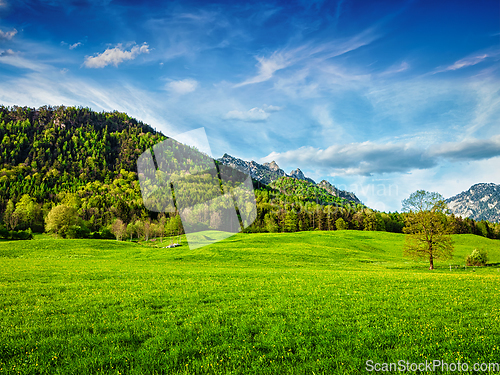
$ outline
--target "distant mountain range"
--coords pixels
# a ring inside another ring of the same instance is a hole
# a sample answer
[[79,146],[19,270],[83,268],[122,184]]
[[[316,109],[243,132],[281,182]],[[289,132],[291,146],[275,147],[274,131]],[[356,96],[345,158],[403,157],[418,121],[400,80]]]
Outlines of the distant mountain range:
[[471,218],[477,221],[484,220],[491,222],[500,222],[500,185],[492,183],[480,183],[474,185],[468,190],[461,193],[446,200],[446,202],[451,212],[458,216]]
[[231,156],[226,153],[218,161],[223,164],[230,166],[246,173],[249,173],[253,179],[267,185],[282,177],[288,177],[297,179],[307,181],[325,190],[331,195],[342,198],[355,203],[356,204],[362,204],[362,202],[358,199],[354,193],[338,189],[329,182],[323,179],[319,184],[310,178],[306,177],[300,169],[293,170],[288,174],[281,169],[275,161],[268,163],[259,164],[254,161],[247,161]]

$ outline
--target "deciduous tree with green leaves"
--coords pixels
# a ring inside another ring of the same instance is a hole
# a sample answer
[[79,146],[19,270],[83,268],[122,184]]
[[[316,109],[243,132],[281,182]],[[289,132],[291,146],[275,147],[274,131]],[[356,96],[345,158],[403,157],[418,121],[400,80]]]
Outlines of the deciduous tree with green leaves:
[[335,221],[335,225],[337,230],[347,230],[348,228],[348,223],[342,218],[340,218]]
[[123,237],[127,234],[127,226],[120,218],[116,218],[111,227],[111,231],[115,236],[118,241],[121,241]]
[[452,257],[454,248],[451,238],[449,229],[446,224],[446,217],[447,207],[444,198],[438,193],[419,190],[410,195],[410,197],[402,201],[402,209],[406,214],[405,226],[403,230],[406,235],[404,250],[405,255],[420,258],[424,258],[429,259],[429,270],[434,269],[434,259],[448,259]]
[[76,223],[78,218],[76,208],[63,205],[59,205],[52,208],[45,220],[46,222],[46,232],[53,232],[57,235],[64,235],[70,226]]

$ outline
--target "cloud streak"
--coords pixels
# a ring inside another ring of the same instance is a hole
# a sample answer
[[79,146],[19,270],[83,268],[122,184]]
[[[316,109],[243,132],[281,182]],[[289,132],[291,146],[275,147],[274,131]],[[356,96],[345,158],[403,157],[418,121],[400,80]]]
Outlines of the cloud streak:
[[38,72],[47,71],[53,68],[52,67],[44,63],[39,62],[35,60],[30,60],[23,57],[21,53],[14,51],[10,49],[0,51],[0,63],[10,65],[20,69],[26,69]]
[[442,158],[451,162],[472,161],[489,159],[500,155],[500,134],[488,140],[480,139],[470,139],[459,142],[453,142],[437,145],[431,145],[426,149],[418,148],[413,143],[397,144],[381,144],[372,142],[354,143],[342,145],[334,145],[324,149],[309,147],[303,147],[281,153],[273,152],[260,161],[267,161],[275,160],[279,163],[295,165],[300,165],[306,168],[330,170],[331,175],[351,175],[370,176],[374,174],[395,173],[405,173],[420,169],[429,169],[439,165]]
[[457,61],[451,65],[447,66],[448,67],[438,69],[435,73],[439,73],[449,71],[453,71],[476,65],[483,62],[488,59],[494,59],[495,61],[499,59],[500,55],[500,49],[496,48],[490,49],[475,53]]
[[308,65],[317,63],[333,57],[339,56],[369,44],[378,38],[374,30],[370,28],[350,38],[342,40],[336,40],[321,44],[316,44],[308,43],[292,49],[286,48],[274,51],[269,57],[255,56],[258,73],[255,76],[233,86],[234,88],[267,81],[271,79],[277,71],[299,64]]
[[166,84],[166,89],[171,92],[175,94],[182,95],[187,94],[196,90],[198,83],[195,79],[187,79],[183,80],[171,81]]
[[256,107],[251,109],[247,111],[243,111],[235,110],[231,111],[226,114],[225,119],[230,120],[237,120],[247,122],[259,122],[266,121],[270,116],[272,112],[276,112],[282,109],[281,107],[270,105],[265,105],[261,108]]
[[496,135],[489,139],[470,139],[454,143],[445,143],[432,147],[429,151],[430,156],[436,156],[445,158],[451,161],[467,161],[488,159],[500,155],[500,135]]
[[252,84],[263,82],[271,79],[276,71],[283,69],[289,66],[293,62],[291,54],[279,52],[275,52],[268,58],[255,56],[258,62],[257,66],[258,70],[258,74],[255,76],[241,83],[235,85],[234,87],[239,87],[247,85]]
[[135,45],[128,51],[123,48],[122,44],[119,44],[113,48],[106,49],[103,53],[92,56],[87,56],[84,62],[84,66],[88,68],[103,68],[109,65],[113,65],[116,67],[123,62],[128,60],[132,60],[136,58],[139,54],[148,53],[150,52],[148,44],[145,43],[141,46]]
[[78,43],[75,43],[69,46],[69,49],[72,50],[82,45],[82,43],[80,42],[76,42]]

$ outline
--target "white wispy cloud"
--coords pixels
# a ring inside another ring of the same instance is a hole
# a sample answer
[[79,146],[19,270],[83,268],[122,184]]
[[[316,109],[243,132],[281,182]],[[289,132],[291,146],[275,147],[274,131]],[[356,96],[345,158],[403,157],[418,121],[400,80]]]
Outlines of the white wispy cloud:
[[392,143],[384,144],[372,142],[355,143],[331,146],[325,149],[310,147],[305,147],[280,153],[273,152],[260,161],[274,161],[288,165],[300,165],[305,168],[328,170],[331,175],[352,175],[369,176],[373,174],[394,173],[407,173],[414,170],[433,168],[439,164],[442,158],[451,162],[484,160],[500,156],[500,135],[487,140],[483,139],[469,139],[459,142],[451,142],[422,148],[413,143]]
[[234,110],[230,111],[225,115],[225,119],[230,120],[238,120],[248,122],[257,122],[266,121],[270,116],[272,112],[276,112],[282,109],[282,107],[275,106],[271,105],[265,105],[261,108],[256,107],[246,111]]
[[281,52],[275,52],[268,58],[256,56],[257,62],[258,74],[255,76],[234,86],[237,87],[266,81],[270,79],[276,71],[283,69],[290,65],[292,63],[291,56],[286,56],[288,55]]
[[175,94],[182,95],[195,91],[199,84],[196,80],[188,78],[188,79],[173,81],[168,82],[165,87],[168,90]]
[[[10,31],[5,32],[0,29],[0,40],[10,40],[19,32],[15,29],[14,29]],[[0,5],[1,7],[1,3]]]
[[225,118],[229,120],[239,120],[249,122],[255,122],[264,121],[269,118],[270,114],[260,108],[255,107],[247,111],[241,111],[235,110],[231,111],[226,114]]
[[0,63],[9,65],[17,68],[26,69],[39,72],[49,70],[53,67],[44,63],[34,60],[25,58],[22,54],[11,49],[9,49],[0,51]]
[[340,125],[336,123],[332,117],[331,112],[327,105],[315,105],[312,110],[312,115],[315,120],[321,125],[321,129],[318,134],[324,139],[333,140],[338,140],[345,136],[344,130]]
[[116,67],[123,62],[127,60],[132,60],[136,58],[139,54],[146,53],[150,53],[149,45],[145,43],[142,46],[135,45],[129,50],[125,50],[122,44],[119,44],[113,48],[106,49],[103,53],[92,56],[88,56],[85,58],[84,65],[88,68],[103,68],[109,65],[113,65]]
[[283,109],[283,107],[282,107],[271,105],[264,104],[263,106],[263,110],[269,113],[275,112],[279,111]]
[[321,44],[307,43],[294,48],[284,48],[273,52],[269,57],[255,56],[257,62],[256,66],[258,71],[257,75],[233,86],[238,87],[267,81],[272,78],[277,71],[299,64],[308,65],[315,64],[333,57],[339,56],[369,44],[378,38],[378,34],[371,28],[349,38],[340,40],[340,39]]
[[494,59],[496,62],[500,57],[500,49],[497,47],[491,48],[478,52],[477,52],[457,61],[449,66],[439,68],[433,73],[439,73],[448,71],[452,71],[464,68],[478,64],[488,59]]
[[402,63],[394,65],[390,67],[385,71],[382,73],[381,74],[382,76],[387,75],[395,74],[400,73],[409,69],[410,65],[405,61],[402,62]]
[[72,50],[82,45],[82,43],[80,42],[76,42],[78,43],[75,43],[69,46],[69,49]]
[[157,53],[162,55],[162,59],[169,60],[180,57],[185,57],[192,58],[205,51],[227,47],[235,36],[239,34],[239,30],[227,19],[225,13],[220,11],[207,10],[200,6],[197,10],[191,8],[192,12],[178,11],[169,12],[165,17],[154,17],[145,22],[143,26],[153,34],[159,36],[155,42],[155,46]]
[[274,83],[273,87],[276,91],[280,92],[293,99],[301,98],[302,99],[315,97],[319,97],[319,92],[321,88],[321,83],[325,83],[325,76],[321,74],[322,81],[313,79],[310,76],[310,68],[304,68],[286,76],[277,77]]
[[474,109],[470,114],[474,116],[467,124],[463,133],[465,138],[470,138],[480,132],[490,132],[492,129],[496,134],[498,131],[500,112],[500,83],[498,79],[491,75],[486,75],[483,79],[475,81],[468,85],[469,91],[474,93],[475,104]]

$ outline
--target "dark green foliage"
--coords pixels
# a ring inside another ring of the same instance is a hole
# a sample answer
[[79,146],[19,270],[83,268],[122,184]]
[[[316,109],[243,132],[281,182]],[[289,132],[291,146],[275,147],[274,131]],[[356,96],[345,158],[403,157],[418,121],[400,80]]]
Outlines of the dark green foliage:
[[75,239],[80,238],[89,238],[91,233],[89,229],[84,225],[73,225],[69,226],[65,233],[65,237],[67,238],[71,238]]
[[33,238],[33,234],[31,230],[32,229],[29,229],[24,231],[22,230],[15,232],[17,231],[11,231],[10,234],[10,238],[14,240],[32,240]]
[[9,233],[8,229],[4,227],[4,226],[0,224],[0,238],[7,239],[8,239],[9,235]]
[[115,237],[114,235],[109,229],[105,228],[100,232],[99,233],[99,238],[104,239],[115,239]]
[[0,237],[1,239],[10,240],[29,240],[33,239],[33,234],[31,230],[32,229],[25,230],[13,231],[12,229],[11,231],[7,230],[4,226],[0,225]]

